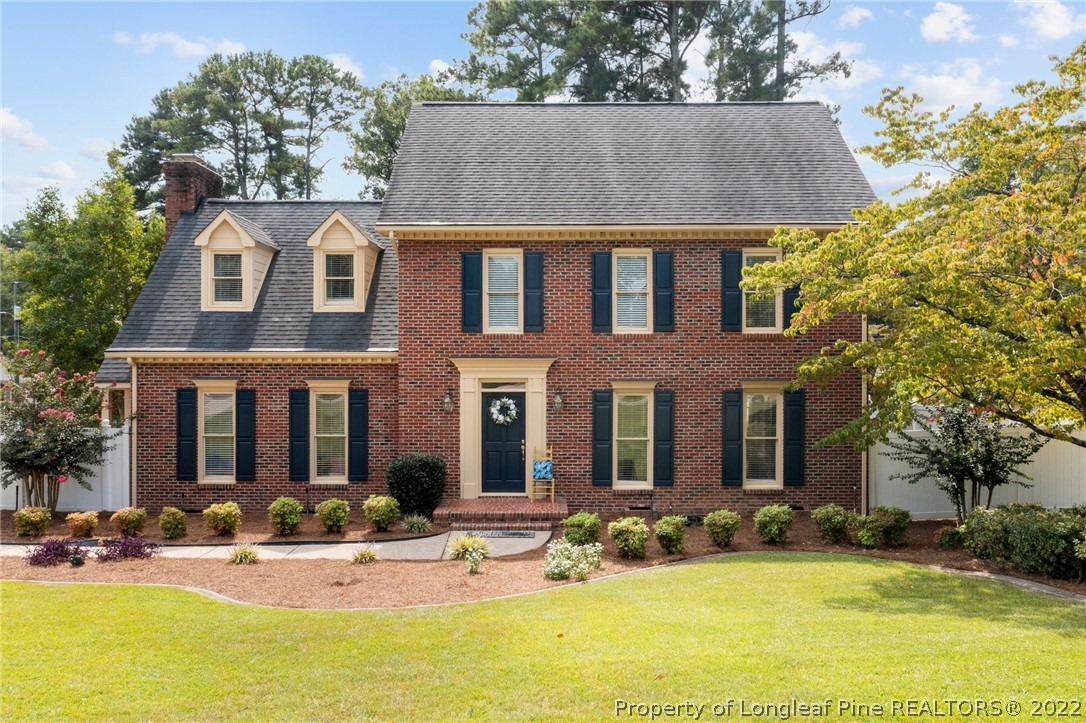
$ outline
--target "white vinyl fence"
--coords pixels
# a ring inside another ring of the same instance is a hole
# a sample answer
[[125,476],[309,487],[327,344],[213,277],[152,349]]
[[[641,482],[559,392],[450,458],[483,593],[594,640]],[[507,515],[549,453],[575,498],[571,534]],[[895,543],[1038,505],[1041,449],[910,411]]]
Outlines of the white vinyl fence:
[[[1030,489],[1016,485],[1007,485],[997,488],[993,496],[992,505],[1017,502],[1036,502],[1048,507],[1063,507],[1086,502],[1086,449],[1067,442],[1053,440],[1048,442],[1033,458],[1025,470],[1032,479]],[[928,479],[912,484],[890,477],[908,471],[906,463],[892,460],[885,455],[892,451],[887,445],[879,444],[869,449],[869,506],[884,505],[901,507],[911,512],[914,518],[931,519],[954,517],[956,513],[947,495],[937,488],[934,480]],[[1007,428],[1007,434],[1026,434],[1021,428]],[[1080,430],[1073,435],[1079,439],[1086,439],[1086,430]],[[920,431],[905,431],[906,435],[924,434]]]
[[[111,441],[113,448],[107,451],[103,464],[96,466],[90,479],[91,490],[86,490],[73,479],[60,485],[57,512],[86,511],[113,511],[130,505],[130,435],[127,427]],[[18,506],[26,506],[26,492],[22,483],[16,482],[0,492],[0,509],[16,509],[16,495]]]

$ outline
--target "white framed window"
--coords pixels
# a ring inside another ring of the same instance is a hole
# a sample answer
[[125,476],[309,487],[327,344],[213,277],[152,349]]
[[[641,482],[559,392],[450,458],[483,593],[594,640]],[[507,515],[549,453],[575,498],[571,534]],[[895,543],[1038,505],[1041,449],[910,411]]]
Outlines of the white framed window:
[[236,448],[236,403],[235,396],[236,380],[216,380],[196,380],[198,398],[199,460],[199,483],[233,484],[235,480]]
[[366,298],[375,268],[379,251],[378,246],[342,212],[336,209],[307,240],[307,245],[314,249],[313,264],[313,309],[318,312],[354,312],[365,311]]
[[215,303],[243,303],[243,286],[242,253],[238,253],[213,253],[213,262],[212,278],[213,286],[213,299]]
[[[783,296],[780,292],[773,299],[756,299],[750,292],[744,291],[742,315],[743,315],[743,332],[748,333],[782,333],[783,303]],[[763,263],[773,263],[781,260],[780,250],[764,249],[748,249],[743,251],[743,267],[748,268]]]
[[652,472],[653,468],[653,423],[655,382],[612,382],[613,391],[614,468],[613,489],[651,489],[653,484]]
[[277,248],[261,227],[227,210],[223,210],[196,236],[195,243],[201,250],[201,311],[251,311]]
[[743,392],[743,483],[745,487],[760,488],[773,488],[782,487],[783,477],[783,396],[779,387],[745,386]]
[[651,333],[653,324],[652,313],[652,260],[651,249],[613,251],[612,257],[614,300],[613,328],[615,333]]
[[348,380],[308,380],[307,385],[310,389],[310,466],[311,478],[315,484],[341,484],[347,482],[348,448],[347,443],[348,421]]
[[485,250],[483,254],[484,324],[484,333],[522,333],[523,329],[522,305],[523,301],[523,251],[518,249],[499,249],[497,250]]

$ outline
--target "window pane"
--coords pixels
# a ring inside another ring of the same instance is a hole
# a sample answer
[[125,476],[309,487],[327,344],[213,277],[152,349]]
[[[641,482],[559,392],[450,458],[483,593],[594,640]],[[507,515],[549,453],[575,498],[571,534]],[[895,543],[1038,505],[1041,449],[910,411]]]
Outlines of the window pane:
[[617,412],[617,438],[648,438],[648,399],[644,396],[623,396],[618,399]]
[[747,440],[746,447],[747,467],[746,478],[752,480],[776,480],[776,454],[777,446],[775,440]]
[[746,326],[749,328],[776,328],[776,299],[757,300],[753,299],[750,295],[746,295]]
[[647,440],[641,441],[625,441],[621,440],[616,443],[617,455],[617,481],[622,482],[648,481],[647,464],[647,452],[648,444]]
[[637,292],[648,292],[648,278],[647,257],[641,256],[620,256],[616,256],[617,270],[617,289],[620,293],[624,291]]
[[342,278],[353,278],[354,255],[348,254],[329,254],[325,256],[326,266],[326,277],[331,278],[335,277]]
[[211,435],[232,435],[234,426],[234,393],[209,393],[204,395],[204,434]]
[[235,277],[239,278],[242,276],[241,265],[241,254],[214,254],[214,277]]
[[519,258],[515,256],[487,256],[488,270],[488,292],[499,292],[503,291],[514,292],[519,291],[519,275],[518,266]]
[[344,435],[345,399],[345,394],[317,394],[315,406],[316,426],[315,434],[320,435]]
[[230,436],[204,437],[204,450],[205,476],[234,476],[234,438]]
[[638,328],[647,327],[647,309],[648,299],[647,294],[639,293],[623,293],[616,295],[617,323],[619,327]]
[[519,294],[498,294],[490,293],[488,297],[488,323],[490,328],[502,328],[515,329],[519,328],[520,313],[519,308]]
[[353,301],[354,297],[354,279],[334,279],[328,278],[326,281],[326,298],[328,302],[341,301]]
[[345,442],[345,437],[317,437],[316,442],[316,473],[318,477],[327,476],[344,476],[346,467]]
[[216,302],[242,301],[242,281],[239,279],[214,279],[214,294]]
[[777,434],[777,395],[769,394],[748,394],[747,399],[746,437],[770,437],[775,438]]
[[746,255],[744,261],[745,265],[749,267],[762,263],[766,263],[775,262],[778,258],[774,255]]

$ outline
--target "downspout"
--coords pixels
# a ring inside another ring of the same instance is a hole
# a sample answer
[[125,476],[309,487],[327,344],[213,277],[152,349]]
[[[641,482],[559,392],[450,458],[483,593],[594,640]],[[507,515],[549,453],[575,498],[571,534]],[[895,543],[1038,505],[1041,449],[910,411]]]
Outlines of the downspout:
[[127,357],[131,372],[131,404],[132,418],[129,422],[130,436],[130,505],[134,507],[138,506],[136,482],[137,476],[137,421],[138,417],[137,412],[138,408],[137,399],[137,367],[133,358]]
[[[865,515],[869,513],[869,448],[865,446],[861,453],[861,513]],[[868,399],[868,383],[865,374],[861,379],[861,411],[866,410]],[[868,339],[868,316],[864,314],[861,320],[861,341],[865,343]]]

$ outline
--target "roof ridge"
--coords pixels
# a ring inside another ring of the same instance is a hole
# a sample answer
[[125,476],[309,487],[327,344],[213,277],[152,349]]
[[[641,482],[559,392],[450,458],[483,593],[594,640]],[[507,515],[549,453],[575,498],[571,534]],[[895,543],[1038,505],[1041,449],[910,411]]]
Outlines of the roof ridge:
[[737,106],[802,106],[809,105],[826,106],[821,101],[811,100],[795,101],[788,100],[784,101],[595,101],[587,102],[573,101],[551,102],[527,101],[417,101],[413,105],[438,106],[512,107],[516,106],[558,108],[607,106],[632,107],[714,107]]
[[319,203],[334,204],[374,204],[381,205],[382,199],[249,199],[227,198],[210,198],[204,200],[208,203],[227,204],[315,204]]

